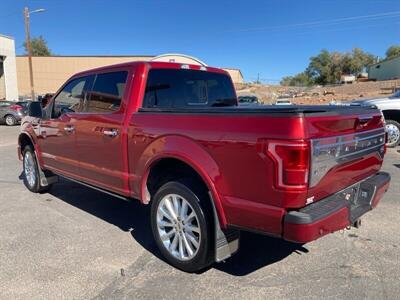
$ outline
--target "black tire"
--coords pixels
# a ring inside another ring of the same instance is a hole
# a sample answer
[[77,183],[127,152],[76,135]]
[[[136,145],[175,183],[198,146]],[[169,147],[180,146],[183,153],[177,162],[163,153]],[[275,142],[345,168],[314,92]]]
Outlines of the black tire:
[[[204,269],[211,265],[214,261],[214,239],[213,228],[214,224],[212,210],[207,192],[201,189],[199,183],[194,180],[186,179],[181,179],[168,182],[161,186],[155,194],[152,200],[151,209],[151,225],[154,238],[161,253],[169,264],[185,272],[196,272]],[[185,199],[190,205],[197,216],[198,222],[198,227],[200,228],[201,238],[197,251],[191,259],[185,260],[181,260],[175,257],[164,245],[161,239],[157,225],[157,212],[161,201],[169,194],[176,194]]]
[[[35,153],[31,146],[26,146],[23,151],[23,180],[24,184],[27,188],[29,190],[34,193],[43,193],[48,191],[51,187],[51,185],[43,186],[40,184],[39,175],[39,166],[38,166],[36,158]],[[32,172],[34,172],[33,180],[28,179],[29,176],[26,174],[30,171],[28,171],[28,168],[32,170]],[[30,156],[29,158],[27,157]]]
[[8,126],[15,126],[17,123],[17,119],[12,115],[6,115],[5,118],[5,124]]
[[[388,140],[387,147],[393,148],[400,144],[400,125],[397,121],[391,120],[386,120],[386,129],[388,136]],[[391,138],[391,134],[393,134],[393,135]]]

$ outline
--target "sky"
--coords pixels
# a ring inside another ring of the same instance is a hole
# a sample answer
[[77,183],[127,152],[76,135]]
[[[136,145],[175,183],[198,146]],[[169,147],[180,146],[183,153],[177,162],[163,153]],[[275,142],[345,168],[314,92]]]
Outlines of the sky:
[[211,66],[240,68],[246,81],[252,81],[258,78],[267,83],[277,83],[284,76],[293,75],[302,71],[307,67],[310,57],[318,54],[321,49],[332,51],[351,51],[355,46],[383,58],[388,47],[395,44],[400,45],[400,0],[370,0],[310,0],[306,1],[230,0],[204,0],[200,1],[180,0],[24,0],[1,0],[0,13],[0,34],[11,36],[15,38],[17,54],[24,54],[23,42],[25,37],[22,9],[26,6],[31,10],[45,8],[46,12],[31,14],[31,37],[43,35],[52,52],[57,55],[157,55],[165,53],[181,53],[194,56]]

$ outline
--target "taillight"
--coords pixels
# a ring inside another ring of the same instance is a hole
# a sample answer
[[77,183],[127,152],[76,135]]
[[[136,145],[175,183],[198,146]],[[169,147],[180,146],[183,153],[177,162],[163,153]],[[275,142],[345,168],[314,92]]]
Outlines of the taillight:
[[19,111],[23,109],[23,107],[19,105],[11,105],[9,108],[12,110]]
[[388,135],[388,133],[389,132],[385,131],[385,142],[383,146],[383,148],[384,146],[383,151],[384,156],[387,152]]
[[285,141],[274,141],[267,141],[267,154],[273,159],[275,166],[275,182],[277,188],[286,189],[303,189],[307,188],[310,162],[310,148],[309,143],[302,141],[295,141],[291,142]]

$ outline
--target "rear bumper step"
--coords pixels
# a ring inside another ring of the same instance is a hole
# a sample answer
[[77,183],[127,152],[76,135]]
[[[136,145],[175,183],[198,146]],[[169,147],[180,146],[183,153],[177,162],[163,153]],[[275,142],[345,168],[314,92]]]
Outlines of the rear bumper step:
[[291,211],[286,214],[284,220],[284,230],[283,235],[284,239],[301,243],[305,243],[316,239],[324,235],[344,228],[352,224],[364,214],[375,207],[389,187],[390,181],[390,175],[385,172],[381,172],[341,191],[317,202],[309,205],[297,211]]

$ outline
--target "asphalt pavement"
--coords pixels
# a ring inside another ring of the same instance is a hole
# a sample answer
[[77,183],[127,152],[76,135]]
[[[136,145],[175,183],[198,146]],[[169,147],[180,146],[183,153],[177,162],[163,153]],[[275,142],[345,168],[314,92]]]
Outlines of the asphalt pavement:
[[208,270],[199,274],[187,274],[173,268],[163,261],[152,239],[148,216],[149,208],[136,203],[129,203],[62,179],[49,193],[35,195],[26,189],[21,180],[22,165],[16,154],[16,140],[20,128],[0,126],[0,299],[208,299],[330,299],[399,299],[400,291],[400,154],[391,148],[386,157],[383,169],[392,175],[391,188],[377,208],[362,218],[362,227],[335,233],[308,244],[300,245],[250,233],[242,233],[240,252],[224,263],[216,264]]

